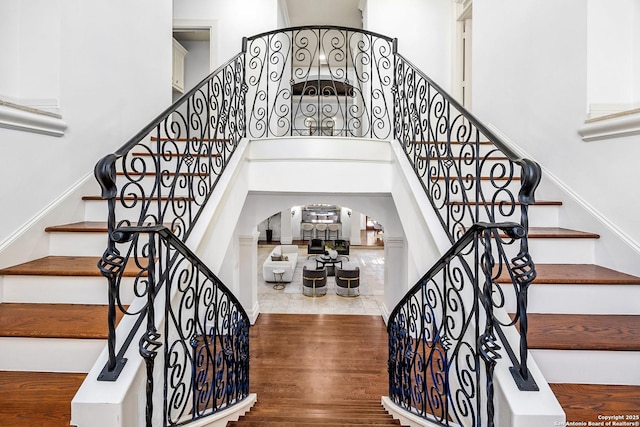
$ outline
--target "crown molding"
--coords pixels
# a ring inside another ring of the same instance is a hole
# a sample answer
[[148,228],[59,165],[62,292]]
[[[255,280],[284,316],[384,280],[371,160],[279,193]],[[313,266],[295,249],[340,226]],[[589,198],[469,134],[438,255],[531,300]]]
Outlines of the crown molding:
[[21,131],[36,133],[58,137],[62,137],[67,127],[67,125],[59,114],[54,113],[25,105],[0,100],[0,127]]

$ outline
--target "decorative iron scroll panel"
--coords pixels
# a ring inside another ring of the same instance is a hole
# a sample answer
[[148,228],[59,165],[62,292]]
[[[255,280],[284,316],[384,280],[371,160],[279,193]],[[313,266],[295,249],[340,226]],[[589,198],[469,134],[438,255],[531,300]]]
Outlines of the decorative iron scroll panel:
[[[246,88],[243,83],[244,61],[241,55],[214,74],[187,95],[167,113],[121,157],[118,180],[118,206],[116,210],[117,225],[165,224],[179,237],[186,239],[195,221],[244,133],[244,107]],[[155,176],[155,180],[144,179]]]
[[[406,296],[409,306],[399,309],[394,359],[406,364],[408,355],[420,363],[395,369],[390,387],[401,404],[421,415],[427,412],[444,424],[456,419],[491,417],[491,403],[479,404],[480,389],[492,387],[491,374],[480,373],[479,360],[492,364],[493,324],[492,309],[504,306],[505,296],[494,283],[503,271],[511,277],[518,304],[514,323],[520,322],[520,360],[505,343],[521,385],[529,381],[526,365],[527,289],[536,275],[527,245],[528,208],[540,178],[539,166],[515,154],[445,92],[396,52],[395,40],[366,31],[334,27],[298,27],[266,33],[245,40],[242,52],[197,85],[117,151],[100,160],[94,170],[108,204],[109,245],[98,265],[109,282],[109,362],[100,377],[104,380],[115,380],[126,361],[123,356],[145,318],[148,325],[139,349],[147,363],[147,426],[162,416],[164,425],[181,425],[233,404],[248,394],[248,320],[233,296],[184,244],[241,138],[317,135],[399,140],[456,251],[439,278],[431,276],[421,283],[420,295]],[[510,233],[495,226],[483,234],[484,255],[480,256],[478,243],[463,250],[460,242],[480,222],[512,221]],[[128,337],[115,337],[116,309],[138,317]],[[167,302],[164,333],[155,330],[154,302],[161,288]],[[132,291],[144,303],[127,307],[123,279],[126,268],[136,271]],[[155,360],[159,348],[164,345],[164,379],[158,378]],[[480,262],[488,282],[480,292],[474,267]],[[165,401],[164,412],[153,412],[153,402]],[[428,388],[433,395],[418,395],[418,390]],[[154,382],[164,381],[163,389],[153,387]],[[397,388],[409,381],[412,389]],[[428,329],[414,329],[419,322]]]
[[[125,362],[124,355],[142,321],[154,307],[148,303],[142,307],[128,307],[127,295],[134,294],[139,300],[148,297],[150,280],[157,276],[163,279],[155,284],[165,284],[167,271],[154,269],[161,264],[153,264],[153,268],[145,267],[143,260],[159,250],[157,243],[141,242],[139,233],[148,233],[153,227],[166,226],[180,242],[186,240],[219,179],[245,132],[245,110],[244,55],[240,54],[221,67],[188,92],[115,153],[106,156],[96,164],[95,173],[102,188],[102,197],[108,200],[108,218],[109,244],[98,265],[109,284],[108,348],[109,361],[99,378],[103,380],[116,380]],[[116,337],[116,310],[138,317],[136,325],[125,337]],[[125,270],[136,271],[132,286],[123,280]]]
[[518,200],[521,167],[494,144],[490,136],[484,134],[448,96],[401,57],[396,56],[396,73],[397,93],[395,109],[395,124],[396,134],[417,174],[452,241],[456,241],[473,223],[480,222],[521,221],[521,212]]
[[[493,370],[501,348],[495,334],[492,295],[495,291],[492,276],[495,261],[491,254],[491,227],[470,230],[409,292],[395,308],[388,321],[389,345],[389,392],[391,400],[404,409],[432,422],[445,426],[493,426],[494,402]],[[520,227],[510,223],[510,227]]]
[[[446,232],[453,245],[472,226],[480,222],[496,223],[510,221],[521,225],[524,233],[517,240],[496,230],[491,231],[494,241],[492,256],[498,261],[495,279],[503,273],[512,279],[517,305],[514,323],[519,323],[521,340],[518,360],[514,353],[510,353],[519,377],[515,380],[525,388],[532,389],[536,387],[527,370],[527,343],[526,338],[528,326],[526,312],[528,287],[536,277],[535,266],[528,249],[528,208],[534,201],[534,192],[540,180],[540,169],[536,163],[519,157],[447,93],[400,55],[395,54],[394,126],[396,139],[400,142]],[[494,305],[504,307],[504,296],[497,287]]]
[[286,136],[319,135],[389,139],[392,135],[391,89],[393,82],[393,44],[391,39],[360,31],[347,29],[310,27],[273,32],[248,39],[247,51],[248,115],[248,136],[254,138]]
[[[149,239],[145,256],[135,256],[135,262],[144,272],[146,286],[141,294],[147,304],[139,311],[146,314],[146,329],[140,341],[140,352],[147,366],[147,425],[173,426],[186,424],[232,406],[247,397],[249,393],[249,318],[239,302],[217,277],[174,235],[162,226],[140,234],[140,227],[136,232],[137,240],[141,240],[147,234]],[[159,306],[164,306],[163,326],[158,327],[154,310]],[[154,411],[154,402],[163,402],[162,411]],[[157,360],[158,353],[164,356]],[[161,305],[155,303],[159,300],[163,301]],[[154,386],[157,381],[162,387]]]
[[183,254],[177,254],[167,272],[169,286],[165,287],[166,298],[171,298],[172,304],[166,304],[164,336],[164,350],[165,370],[164,379],[165,425],[181,425],[226,408],[244,399],[249,393],[249,320],[239,303],[215,276],[207,274]]

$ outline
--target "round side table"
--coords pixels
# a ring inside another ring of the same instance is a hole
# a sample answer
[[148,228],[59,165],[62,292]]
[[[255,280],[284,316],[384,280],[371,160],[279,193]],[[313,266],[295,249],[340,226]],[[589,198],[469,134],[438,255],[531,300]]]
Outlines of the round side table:
[[280,290],[280,289],[284,289],[285,285],[283,281],[283,276],[286,270],[282,269],[274,269],[273,271],[275,283],[273,286],[273,289]]

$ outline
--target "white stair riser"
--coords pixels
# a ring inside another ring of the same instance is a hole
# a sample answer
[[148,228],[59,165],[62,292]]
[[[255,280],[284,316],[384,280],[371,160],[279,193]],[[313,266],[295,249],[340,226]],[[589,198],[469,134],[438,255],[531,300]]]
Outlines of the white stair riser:
[[106,232],[54,232],[49,233],[50,245],[50,255],[57,256],[101,256],[104,252],[108,243]]
[[[631,314],[640,315],[640,285],[605,285],[591,284],[587,285],[571,284],[533,284],[528,290],[528,313],[582,314]],[[500,284],[505,296],[505,307],[508,312],[514,313],[516,309],[515,293],[512,285]]]
[[[153,155],[139,155],[135,156],[135,161],[132,162],[133,157],[130,158],[127,167],[128,174],[141,173],[155,173],[157,169],[163,171],[172,172],[189,173],[197,171],[210,173],[212,167],[214,171],[219,171],[219,164],[215,163],[220,161],[220,157],[215,157],[211,159],[207,156],[200,156],[192,155],[192,162],[190,166],[186,163],[186,158],[183,158],[184,147],[181,146],[177,155],[176,150],[172,150],[171,157],[167,155],[166,157]],[[121,163],[118,161],[117,169],[120,173],[123,171]],[[177,169],[179,164],[181,169]],[[155,163],[159,164],[158,168]]]
[[[192,192],[187,185],[195,189],[202,180],[194,179],[191,181],[185,181],[184,179],[171,177],[163,180],[162,185],[158,188],[156,185],[154,176],[147,176],[133,185],[128,182],[124,177],[119,176],[117,179],[117,187],[122,190],[125,185],[129,184],[129,186],[124,190],[130,190],[128,192],[140,195],[143,194],[148,197],[150,194],[157,195],[158,189],[163,196],[167,196],[171,195],[175,196],[186,197]],[[204,184],[209,181],[204,180]]]
[[461,159],[455,158],[449,167],[446,159],[429,159],[428,164],[424,158],[418,163],[418,167],[424,168],[437,175],[444,176],[444,171],[448,169],[450,176],[457,176],[470,174],[476,176],[476,169],[480,166],[480,176],[499,176],[503,174],[510,175],[517,178],[521,177],[521,168],[517,165],[511,167],[505,160],[496,160],[488,159],[478,165],[474,159]]
[[[12,275],[2,277],[2,282],[4,297],[4,302],[19,303],[47,303],[70,304],[98,304],[103,305],[108,304],[108,283],[106,278],[98,276],[93,277],[79,276],[42,276]],[[133,278],[125,277],[121,284],[121,297],[123,304],[130,304],[134,297],[133,286]]]
[[553,383],[611,384],[632,385],[640,385],[640,371],[638,367],[638,361],[640,357],[640,352],[630,351],[602,351],[580,350],[541,350],[535,349],[529,351],[548,382]]
[[[106,221],[108,214],[107,202],[102,200],[90,200],[85,202],[85,221]],[[126,209],[118,202],[116,205],[116,221],[126,220],[135,221],[139,218],[140,212],[140,208],[130,209]],[[164,223],[170,223],[176,216],[169,209],[165,216]],[[147,213],[154,213],[157,211],[151,211]]]
[[[550,227],[557,226],[560,206],[538,205],[530,206],[528,218],[529,218],[529,227]],[[503,222],[507,221],[512,222],[520,222],[521,213],[519,207],[513,215],[508,217],[502,216],[497,208],[494,212],[496,222]],[[486,209],[484,207],[480,210],[480,214],[478,221],[490,222]],[[473,222],[466,211],[464,223],[467,227],[471,226]]]
[[0,341],[0,370],[21,371],[62,372],[88,373],[106,344],[106,340],[92,339],[35,338],[24,338],[2,337]]
[[[594,262],[594,255],[595,239],[546,238],[530,238],[528,241],[529,251],[535,263],[578,264],[589,264]],[[518,254],[520,244],[512,245],[507,246],[505,251],[510,259]]]
[[[59,256],[102,256],[107,247],[107,233],[89,233],[67,232],[50,233],[50,255]],[[119,247],[121,254],[129,245],[125,244]],[[141,254],[144,248],[140,247],[137,252]]]
[[[476,156],[476,150],[480,157],[483,158],[489,154],[491,158],[500,157],[507,157],[496,149],[495,145],[487,144],[482,144],[478,145],[470,144],[451,144],[450,147],[452,157]],[[444,156],[448,154],[448,147],[445,145],[438,145],[436,149],[433,144],[415,144],[409,149],[410,151],[409,155],[413,158],[414,153],[415,154],[423,157],[427,155],[435,156],[439,155]],[[442,141],[446,141],[446,137],[437,138]]]
[[[513,180],[509,182],[505,180],[497,180],[493,182],[489,180],[481,180],[480,183],[482,194],[485,199],[490,200],[498,192],[500,192],[499,200],[506,200],[510,193],[516,201],[521,187],[521,180]],[[467,200],[476,200],[476,189],[477,181],[463,178],[461,183],[458,178],[449,180],[449,188],[451,192],[450,199],[453,201],[459,201],[463,200],[462,194],[466,194]],[[444,189],[445,180],[443,178],[440,182]],[[458,190],[463,189],[463,193]]]

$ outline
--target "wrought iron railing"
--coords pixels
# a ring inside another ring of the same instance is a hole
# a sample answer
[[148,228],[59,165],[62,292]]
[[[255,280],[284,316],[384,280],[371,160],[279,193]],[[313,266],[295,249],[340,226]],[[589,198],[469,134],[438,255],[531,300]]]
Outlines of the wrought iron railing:
[[[115,381],[126,363],[125,353],[146,318],[147,331],[139,349],[142,356],[148,361],[148,382],[153,383],[153,361],[158,343],[163,342],[165,349],[164,365],[174,370],[165,377],[166,403],[162,425],[177,425],[190,418],[195,419],[235,403],[248,393],[248,364],[235,359],[233,368],[226,363],[229,354],[246,356],[246,344],[236,333],[248,340],[248,317],[231,292],[192,254],[181,244],[187,239],[245,131],[245,100],[247,88],[244,76],[244,54],[238,54],[185,94],[116,152],[101,159],[95,167],[95,174],[108,205],[108,246],[98,265],[109,284],[108,345],[109,359],[98,380]],[[153,331],[155,296],[165,287],[165,322],[179,322],[175,332],[165,330],[164,335]],[[116,337],[117,310],[138,318],[126,337]],[[123,296],[131,293],[132,288],[137,300],[130,307]],[[161,240],[167,241],[169,246],[161,260]],[[127,282],[126,271],[132,271],[133,285]],[[147,413],[147,426],[152,425],[153,413]],[[173,304],[181,304],[179,315],[175,315]],[[219,326],[225,323],[236,325],[223,330]],[[154,237],[148,241],[141,240],[144,233]],[[152,406],[153,399],[147,399],[147,405]],[[166,227],[160,233],[158,226]]]
[[499,231],[514,239],[525,237],[525,229],[518,223],[504,223],[498,224],[478,223],[468,229],[431,269],[418,282],[396,306],[388,321],[389,345],[389,394],[392,401],[404,409],[442,426],[494,426],[494,396],[493,373],[503,341],[497,336],[500,322],[494,317],[495,293],[496,262],[493,256],[494,234]]
[[[508,342],[502,337],[513,364],[512,373],[520,389],[526,390],[537,389],[527,367],[527,290],[536,275],[535,266],[528,249],[528,207],[535,203],[534,193],[541,179],[541,169],[537,163],[520,157],[505,143],[463,107],[451,96],[399,54],[395,54],[394,80],[395,128],[396,139],[400,142],[452,244],[458,241],[467,230],[478,222],[497,223],[507,221],[519,223],[526,233],[517,240],[496,231],[491,232],[494,240],[493,249],[499,272],[508,276],[513,284],[516,303],[515,320],[508,325],[518,323],[520,335],[519,355],[515,354]],[[494,292],[498,294],[495,305],[504,307],[506,297],[496,285]]]
[[[397,42],[385,36],[356,29],[312,26],[272,31],[243,40],[243,51],[194,87],[115,153],[102,158],[94,170],[108,204],[109,245],[98,266],[109,282],[109,361],[100,378],[115,381],[125,363],[124,354],[141,324],[147,320],[147,331],[139,346],[152,374],[156,345],[164,338],[166,367],[175,359],[166,353],[172,347],[225,357],[231,352],[241,359],[243,340],[220,332],[207,342],[204,329],[193,334],[164,332],[182,339],[168,344],[169,337],[154,331],[153,314],[157,295],[187,284],[197,286],[201,280],[191,281],[191,273],[173,274],[170,269],[177,264],[197,266],[198,276],[205,275],[208,286],[203,295],[224,294],[229,304],[217,304],[215,319],[237,316],[237,332],[243,334],[247,316],[226,288],[183,246],[241,139],[312,135],[395,139],[400,142],[455,250],[455,257],[470,284],[463,298],[467,307],[483,306],[469,321],[478,332],[488,321],[492,326],[484,337],[498,335],[514,365],[513,376],[522,389],[536,388],[527,368],[526,316],[527,288],[535,276],[535,268],[527,249],[528,209],[541,176],[538,164],[519,157],[437,85],[396,52]],[[164,424],[177,425],[195,414],[211,413],[240,399],[248,388],[248,371],[224,370],[233,393],[218,400],[219,390],[199,391],[210,375],[204,371],[196,382],[178,381],[181,390],[165,397]],[[519,324],[520,336],[519,356],[510,348],[489,309],[504,306],[505,296],[493,282],[502,272],[511,277],[517,300],[515,319],[505,325]],[[476,268],[480,257],[494,260],[491,295],[478,292]],[[133,309],[121,298],[125,270],[134,270],[134,294],[147,302]],[[139,317],[127,338],[116,340],[116,310]],[[500,232],[500,226],[490,225],[482,229],[484,252],[480,252],[477,223],[498,224],[511,221],[510,232]],[[413,405],[416,399],[404,399],[408,391],[395,391],[398,405]],[[425,372],[446,359],[431,358],[434,365],[420,365]],[[428,296],[433,278],[420,282]],[[165,314],[167,322],[174,320],[170,303]],[[414,330],[410,336],[425,336],[425,330]],[[211,369],[218,358],[205,358]],[[167,301],[174,302],[177,294],[166,294]],[[223,353],[210,350],[218,342]],[[449,283],[459,280],[456,273],[447,279]],[[200,312],[196,304],[185,312]],[[150,425],[154,416],[150,411],[146,422]],[[452,271],[441,264],[433,269]],[[423,312],[415,318],[436,315]],[[406,408],[423,415],[422,409]],[[465,387],[463,376],[456,384]],[[449,382],[447,392],[456,393]],[[155,260],[163,250],[164,260]],[[150,236],[143,244],[140,236]]]
[[259,34],[246,40],[246,64],[249,89],[247,107],[247,135],[252,138],[316,135],[324,136],[363,137],[387,139],[392,136],[391,88],[393,83],[393,39],[363,30],[323,26],[319,27],[298,27]]
[[[146,389],[146,408],[147,426],[156,425],[174,426],[183,425],[215,413],[243,400],[249,393],[249,319],[238,300],[179,238],[164,226],[142,226],[138,227],[122,227],[112,234],[117,243],[136,241],[137,245],[144,245],[143,255],[133,255],[140,277],[144,277],[144,294],[146,303],[137,312],[145,315],[146,325],[139,341],[140,352],[145,361],[147,374]],[[163,311],[160,327],[155,314],[158,299]],[[154,402],[164,402],[162,412],[154,411]],[[155,359],[161,347],[163,358]],[[162,387],[154,386],[157,380],[162,380]]]

